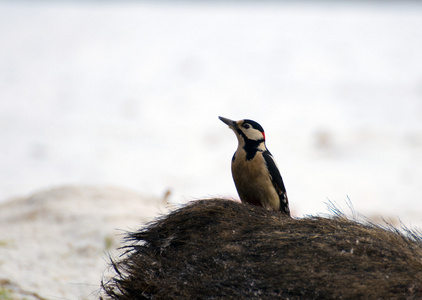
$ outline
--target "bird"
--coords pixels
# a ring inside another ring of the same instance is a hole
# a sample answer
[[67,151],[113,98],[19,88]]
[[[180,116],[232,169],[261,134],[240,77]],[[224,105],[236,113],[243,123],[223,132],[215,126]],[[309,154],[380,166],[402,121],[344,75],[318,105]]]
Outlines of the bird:
[[231,166],[232,176],[239,196],[242,203],[247,203],[262,207],[268,210],[272,210],[279,211],[290,217],[289,203],[285,187],[280,172],[274,159],[266,146],[264,129],[261,125],[254,121],[249,119],[234,121],[220,116],[219,119],[227,125],[236,135],[238,142],[238,147],[232,158]]

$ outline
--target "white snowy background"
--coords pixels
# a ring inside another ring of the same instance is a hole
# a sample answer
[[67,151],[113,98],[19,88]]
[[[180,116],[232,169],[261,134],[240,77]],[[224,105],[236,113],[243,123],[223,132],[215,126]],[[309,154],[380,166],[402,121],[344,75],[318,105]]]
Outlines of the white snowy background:
[[[218,119],[219,115],[234,119],[248,118],[259,122],[266,131],[267,145],[278,163],[288,192],[292,213],[297,216],[327,212],[325,203],[328,199],[347,209],[346,200],[350,198],[356,211],[371,218],[400,218],[405,225],[422,226],[422,5],[417,2],[283,2],[204,2],[178,2],[2,1],[0,5],[0,202],[4,203],[0,220],[0,276],[50,299],[81,299],[92,296],[99,283],[108,258],[97,244],[95,254],[97,264],[76,269],[73,259],[66,265],[65,254],[49,264],[63,263],[62,269],[75,273],[72,279],[54,273],[45,281],[30,275],[40,269],[22,264],[14,270],[13,257],[29,255],[44,268],[45,264],[40,258],[49,251],[51,244],[39,237],[45,244],[43,249],[20,246],[26,238],[34,238],[34,230],[23,213],[24,224],[6,217],[26,211],[31,203],[34,214],[39,215],[38,201],[47,205],[51,197],[73,199],[72,211],[64,204],[49,209],[57,215],[83,210],[86,219],[83,223],[46,222],[43,217],[39,220],[51,226],[67,226],[68,231],[82,230],[86,220],[96,219],[96,227],[110,227],[109,213],[119,211],[122,217],[109,229],[131,227],[166,210],[158,208],[166,191],[170,191],[170,203],[181,204],[190,200],[211,197],[238,197],[230,174],[230,161],[237,145],[235,135]],[[96,211],[90,192],[60,194],[61,186],[89,186],[108,199],[113,196],[101,194],[115,187],[147,207],[134,209],[133,203],[127,206],[127,214],[139,213],[139,223],[125,217],[125,203],[116,199],[107,203],[109,212]],[[29,195],[53,188],[44,201]],[[93,236],[77,236],[79,244]]]

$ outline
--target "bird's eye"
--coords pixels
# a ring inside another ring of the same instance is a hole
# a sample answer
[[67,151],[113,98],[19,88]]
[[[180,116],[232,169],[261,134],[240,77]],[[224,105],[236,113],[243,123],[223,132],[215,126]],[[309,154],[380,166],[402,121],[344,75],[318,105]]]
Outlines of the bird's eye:
[[242,125],[243,128],[248,129],[250,128],[250,125],[246,123]]

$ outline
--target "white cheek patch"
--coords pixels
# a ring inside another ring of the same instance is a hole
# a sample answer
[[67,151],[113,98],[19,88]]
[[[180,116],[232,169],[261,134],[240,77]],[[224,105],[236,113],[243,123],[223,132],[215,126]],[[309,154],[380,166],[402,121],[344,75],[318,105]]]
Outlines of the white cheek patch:
[[249,128],[251,129],[244,130],[244,129],[242,130],[248,139],[253,140],[259,140],[264,139],[264,136],[260,131],[253,128]]

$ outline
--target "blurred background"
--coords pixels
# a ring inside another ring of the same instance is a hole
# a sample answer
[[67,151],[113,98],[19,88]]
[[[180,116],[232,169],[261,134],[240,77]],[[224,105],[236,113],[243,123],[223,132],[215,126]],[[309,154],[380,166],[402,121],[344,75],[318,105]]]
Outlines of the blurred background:
[[171,190],[170,201],[176,203],[207,197],[238,197],[231,177],[230,162],[237,145],[235,135],[218,119],[219,115],[233,119],[249,118],[259,122],[266,131],[267,145],[279,165],[289,196],[292,213],[297,216],[327,212],[325,201],[331,200],[345,208],[349,197],[356,211],[367,216],[399,217],[407,225],[422,225],[422,6],[420,2],[392,1],[228,1],[0,1],[0,201],[29,194],[39,190],[67,184],[116,186],[159,197]]

